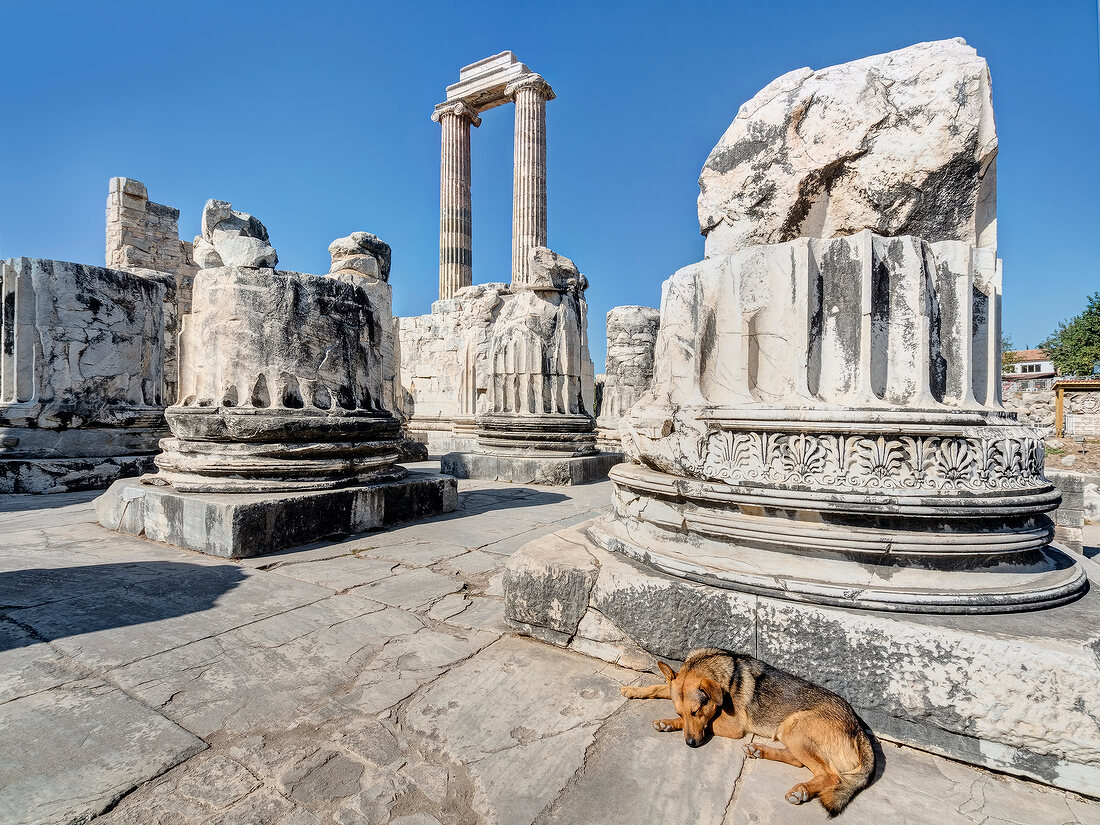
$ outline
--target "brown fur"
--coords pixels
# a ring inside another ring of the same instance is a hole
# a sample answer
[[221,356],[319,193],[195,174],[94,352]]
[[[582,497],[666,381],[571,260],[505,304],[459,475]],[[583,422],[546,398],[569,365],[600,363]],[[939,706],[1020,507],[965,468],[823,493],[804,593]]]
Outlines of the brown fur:
[[622,694],[629,698],[671,698],[678,716],[653,722],[655,729],[662,731],[683,730],[687,745],[698,748],[713,735],[737,739],[753,734],[781,742],[783,749],[752,742],[743,746],[749,758],[763,758],[811,769],[814,778],[791,788],[785,799],[798,805],[816,796],[831,816],[840,813],[853,796],[869,784],[874,770],[874,751],[865,730],[849,703],[835,693],[748,656],[712,648],[692,650],[678,673],[664,663],[658,663],[667,683],[648,687],[622,687]]

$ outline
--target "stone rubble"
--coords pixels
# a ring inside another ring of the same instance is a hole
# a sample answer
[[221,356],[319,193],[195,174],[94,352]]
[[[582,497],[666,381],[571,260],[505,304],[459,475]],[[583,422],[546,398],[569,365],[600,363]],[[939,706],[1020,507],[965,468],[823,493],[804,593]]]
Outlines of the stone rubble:
[[250,214],[233,211],[230,202],[210,198],[204,206],[201,222],[202,233],[194,239],[194,256],[200,268],[207,269],[223,267],[274,268],[278,262],[277,252],[270,244],[267,229],[260,221]]

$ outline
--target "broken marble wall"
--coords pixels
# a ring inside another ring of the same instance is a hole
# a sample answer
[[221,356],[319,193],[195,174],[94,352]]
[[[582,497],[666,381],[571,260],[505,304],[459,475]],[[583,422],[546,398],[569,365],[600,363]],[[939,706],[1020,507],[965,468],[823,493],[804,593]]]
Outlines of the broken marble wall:
[[2,262],[2,314],[0,324],[0,492],[54,492],[101,487],[119,477],[141,471],[149,465],[164,426],[164,304],[167,285],[160,280],[118,270],[44,259],[14,258]]
[[513,297],[507,283],[492,283],[463,287],[452,298],[433,302],[431,314],[395,319],[399,348],[400,396],[398,406],[404,418],[409,436],[429,445],[430,450],[443,452],[473,447],[473,418],[488,409],[489,376],[487,368],[493,325],[504,303]]
[[146,186],[140,181],[123,177],[110,179],[106,213],[106,266],[160,280],[168,287],[165,296],[165,336],[164,391],[166,403],[172,403],[176,397],[178,365],[177,357],[179,318],[190,312],[192,283],[197,267],[193,258],[193,244],[180,240],[178,228],[179,209],[150,201]]
[[614,308],[607,313],[607,359],[597,416],[600,441],[616,449],[620,447],[619,420],[649,387],[652,380],[654,349],[660,324],[660,313],[657,309],[641,306],[622,306]]

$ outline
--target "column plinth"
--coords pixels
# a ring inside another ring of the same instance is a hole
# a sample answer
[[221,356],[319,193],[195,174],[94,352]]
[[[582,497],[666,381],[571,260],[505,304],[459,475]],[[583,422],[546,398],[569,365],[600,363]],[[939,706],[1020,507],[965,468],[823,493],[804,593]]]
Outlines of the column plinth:
[[441,300],[451,298],[458,289],[472,284],[472,224],[470,126],[479,126],[481,121],[475,110],[461,100],[437,105],[431,119],[442,126],[441,155],[440,212],[440,279],[439,296]]

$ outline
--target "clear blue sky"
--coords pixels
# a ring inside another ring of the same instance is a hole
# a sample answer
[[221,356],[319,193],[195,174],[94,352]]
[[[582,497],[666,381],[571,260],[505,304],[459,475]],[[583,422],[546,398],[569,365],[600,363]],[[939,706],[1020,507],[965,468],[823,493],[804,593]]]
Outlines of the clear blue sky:
[[[774,77],[800,66],[819,68],[927,40],[963,36],[991,63],[1000,147],[998,168],[1000,253],[1004,261],[1004,328],[1018,344],[1035,346],[1061,319],[1076,314],[1099,284],[1100,138],[1096,4],[1091,0],[1040,2],[869,2],[543,3],[61,2],[0,0],[0,256],[28,255],[102,264],[107,180],[120,174],[145,181],[153,200],[181,208],[181,234],[193,237],[205,199],[218,196],[267,224],[284,269],[327,272],[327,243],[356,229],[374,232],[393,245],[395,313],[426,313],[437,292],[439,129],[428,117],[461,66],[507,48],[548,79],[559,97],[549,104],[549,246],[574,259],[589,278],[593,351],[599,372],[604,360],[603,314],[618,303],[659,304],[660,283],[679,267],[703,257],[695,206],[698,170],[741,104]],[[512,109],[490,110],[473,138],[475,281],[509,280]]]

